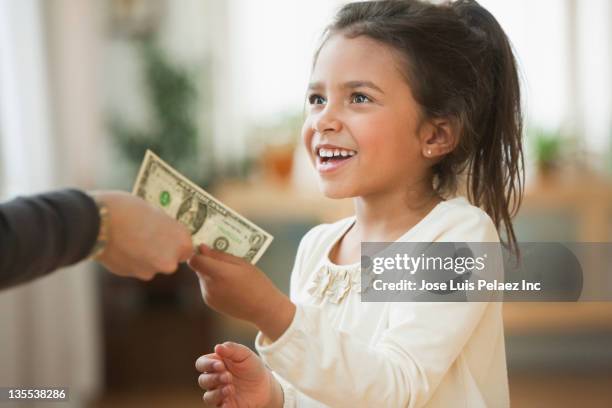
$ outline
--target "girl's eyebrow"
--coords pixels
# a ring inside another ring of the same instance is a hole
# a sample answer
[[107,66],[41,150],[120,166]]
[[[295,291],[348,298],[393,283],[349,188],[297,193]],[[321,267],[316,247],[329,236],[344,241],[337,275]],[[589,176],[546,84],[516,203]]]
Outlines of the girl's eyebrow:
[[310,82],[308,86],[308,90],[318,90],[322,88],[323,88],[323,86],[321,82]]
[[[373,82],[365,80],[357,80],[345,82],[342,86],[342,88],[349,89],[361,88],[363,87],[370,88],[382,94],[384,94],[381,88],[374,84]],[[308,90],[316,90],[324,88],[322,82],[314,82],[309,84]]]
[[372,89],[382,94],[384,94],[384,93],[381,88],[374,84],[373,82],[365,80],[358,80],[354,81],[350,81],[343,84],[343,88],[354,89],[356,88],[360,88],[364,87]]

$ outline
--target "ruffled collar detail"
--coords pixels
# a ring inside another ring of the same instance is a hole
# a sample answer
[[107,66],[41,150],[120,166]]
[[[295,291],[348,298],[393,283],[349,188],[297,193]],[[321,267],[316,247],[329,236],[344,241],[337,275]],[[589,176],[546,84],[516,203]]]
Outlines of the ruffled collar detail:
[[360,264],[346,265],[323,264],[313,276],[307,290],[310,295],[320,300],[327,299],[333,303],[338,304],[342,302],[350,292],[361,293]]

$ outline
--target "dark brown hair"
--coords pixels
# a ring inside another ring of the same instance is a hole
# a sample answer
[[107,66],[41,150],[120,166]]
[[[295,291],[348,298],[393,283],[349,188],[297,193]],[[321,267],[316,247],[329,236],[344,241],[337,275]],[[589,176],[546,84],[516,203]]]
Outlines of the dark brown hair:
[[392,48],[399,56],[405,70],[404,74],[425,118],[448,118],[455,124],[459,138],[457,147],[434,165],[434,190],[442,196],[456,194],[459,175],[466,174],[468,198],[472,204],[480,207],[489,214],[498,230],[504,223],[508,244],[518,253],[516,238],[511,220],[521,205],[524,183],[524,164],[522,146],[522,119],[520,89],[517,67],[510,42],[496,19],[474,0],[460,0],[437,5],[415,0],[382,0],[347,4],[339,10],[334,21],[326,30],[324,41],[338,32],[349,38],[366,36]]

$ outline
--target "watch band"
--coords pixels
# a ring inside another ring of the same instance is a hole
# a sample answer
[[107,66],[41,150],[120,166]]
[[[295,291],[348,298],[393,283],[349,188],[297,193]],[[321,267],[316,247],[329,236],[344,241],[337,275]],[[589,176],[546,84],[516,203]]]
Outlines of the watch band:
[[100,221],[99,226],[98,235],[95,243],[90,253],[89,258],[96,258],[102,255],[107,245],[109,237],[109,219],[110,217],[108,208],[104,202],[100,200],[93,198],[98,208]]

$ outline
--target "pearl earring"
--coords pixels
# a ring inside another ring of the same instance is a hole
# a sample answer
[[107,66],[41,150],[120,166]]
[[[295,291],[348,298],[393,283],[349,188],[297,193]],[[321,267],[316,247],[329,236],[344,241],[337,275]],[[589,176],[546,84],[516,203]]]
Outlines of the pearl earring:
[[431,155],[431,149],[428,149],[427,151],[427,155]]

